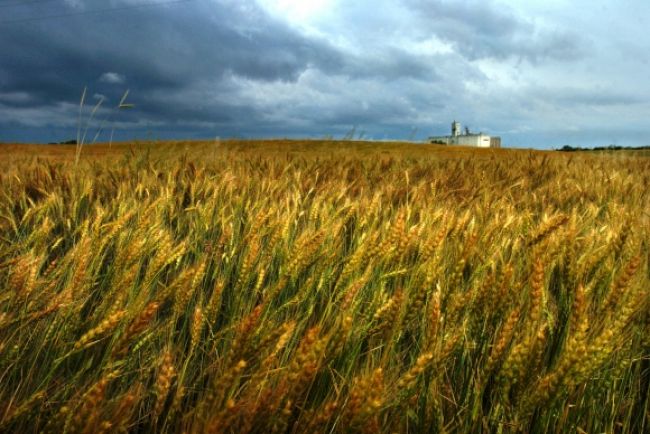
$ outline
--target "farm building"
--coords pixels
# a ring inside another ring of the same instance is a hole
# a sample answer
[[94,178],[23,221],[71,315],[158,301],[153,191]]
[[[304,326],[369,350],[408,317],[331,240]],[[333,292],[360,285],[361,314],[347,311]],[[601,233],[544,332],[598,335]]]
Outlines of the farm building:
[[437,136],[429,137],[428,142],[434,144],[457,145],[479,147],[484,147],[501,148],[501,137],[492,137],[483,133],[471,133],[467,127],[464,132],[462,132],[460,123],[455,120],[452,124],[450,136]]

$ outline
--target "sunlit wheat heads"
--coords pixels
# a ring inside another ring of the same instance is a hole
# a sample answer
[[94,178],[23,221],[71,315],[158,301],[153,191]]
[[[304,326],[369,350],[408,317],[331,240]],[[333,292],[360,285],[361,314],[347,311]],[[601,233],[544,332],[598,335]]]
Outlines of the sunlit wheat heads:
[[219,144],[181,143],[143,149],[113,144],[107,156],[97,158],[101,145],[85,146],[83,160],[74,152],[37,159],[22,153],[0,163],[0,432],[346,433],[351,432],[648,432],[649,401],[649,236],[650,160],[642,156],[559,155],[526,151],[452,149],[426,145],[247,142],[223,141]]

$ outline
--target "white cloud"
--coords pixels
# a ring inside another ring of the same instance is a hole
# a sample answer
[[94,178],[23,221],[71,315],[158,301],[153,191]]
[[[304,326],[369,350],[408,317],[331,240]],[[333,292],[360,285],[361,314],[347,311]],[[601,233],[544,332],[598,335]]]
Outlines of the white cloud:
[[331,19],[331,14],[335,11],[338,1],[336,0],[258,0],[259,4],[269,12],[274,15],[282,19],[286,20],[299,26],[308,25],[313,22],[317,22],[329,16]]
[[125,81],[125,77],[122,75],[115,72],[105,72],[99,77],[99,81],[101,82],[113,84],[123,84]]

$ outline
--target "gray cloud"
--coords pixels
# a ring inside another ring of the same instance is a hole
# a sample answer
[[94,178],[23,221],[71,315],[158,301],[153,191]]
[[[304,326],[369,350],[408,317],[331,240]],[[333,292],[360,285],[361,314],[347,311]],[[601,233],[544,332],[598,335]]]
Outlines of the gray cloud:
[[[370,138],[406,138],[417,128],[419,138],[447,132],[449,120],[456,118],[476,128],[503,135],[506,145],[555,144],[560,136],[552,131],[566,131],[575,142],[592,141],[609,121],[615,131],[633,130],[630,140],[642,137],[648,112],[642,53],[650,47],[650,39],[643,33],[628,35],[630,10],[607,10],[608,34],[602,32],[601,0],[558,5],[537,2],[458,0],[381,0],[337,3],[328,14],[307,23],[297,23],[271,13],[255,0],[198,0],[180,4],[11,24],[0,24],[0,140],[51,141],[74,137],[81,92],[86,85],[90,94],[107,98],[97,119],[111,118],[124,138],[152,134],[157,137],[270,136],[316,136],[344,134],[355,125]],[[149,0],[67,0],[62,3],[27,4],[14,11],[18,19],[142,4]],[[115,110],[122,94],[128,87],[135,110]],[[650,16],[647,9],[629,8],[638,15]]]
[[566,60],[581,56],[581,43],[579,35],[568,30],[546,29],[538,27],[530,21],[518,16],[508,8],[489,1],[406,0],[407,4],[412,7],[419,22],[422,31],[431,32],[440,38],[453,44],[456,50],[470,60],[486,58],[505,59],[513,57],[533,62],[549,59]]
[[528,94],[535,97],[555,105],[564,105],[598,107],[629,106],[647,103],[648,99],[639,94],[609,88],[597,87],[590,89],[575,87],[567,87],[559,86],[555,88],[539,87],[529,89]]
[[[95,92],[108,95],[115,94],[114,86],[122,84],[132,89],[134,98],[138,98],[141,116],[170,120],[170,115],[182,115],[182,119],[202,118],[233,119],[232,106],[217,101],[211,104],[211,108],[223,108],[224,113],[199,112],[194,100],[184,100],[179,96],[192,93],[197,84],[211,88],[219,88],[224,76],[231,74],[259,81],[295,81],[300,73],[312,65],[326,71],[341,66],[341,54],[321,40],[304,37],[266,14],[253,2],[195,2],[188,8],[161,8],[116,15],[84,16],[38,22],[27,26],[1,27],[0,49],[6,56],[0,67],[3,93],[27,95],[35,105],[40,104],[45,111],[56,101],[75,101],[86,84]],[[33,125],[33,120],[24,119],[24,125]],[[32,111],[26,111],[24,116],[33,116]],[[91,9],[88,1],[83,7]]]
[[14,91],[10,92],[0,93],[0,102],[7,104],[26,104],[31,102],[31,98],[29,94],[25,92]]

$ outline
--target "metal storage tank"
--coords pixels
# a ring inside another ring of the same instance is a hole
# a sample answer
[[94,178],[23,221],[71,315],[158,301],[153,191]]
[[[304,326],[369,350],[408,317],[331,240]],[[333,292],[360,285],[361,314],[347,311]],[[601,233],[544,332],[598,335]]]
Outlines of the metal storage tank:
[[453,137],[457,137],[461,135],[461,124],[458,122],[453,120],[451,128],[452,134]]

